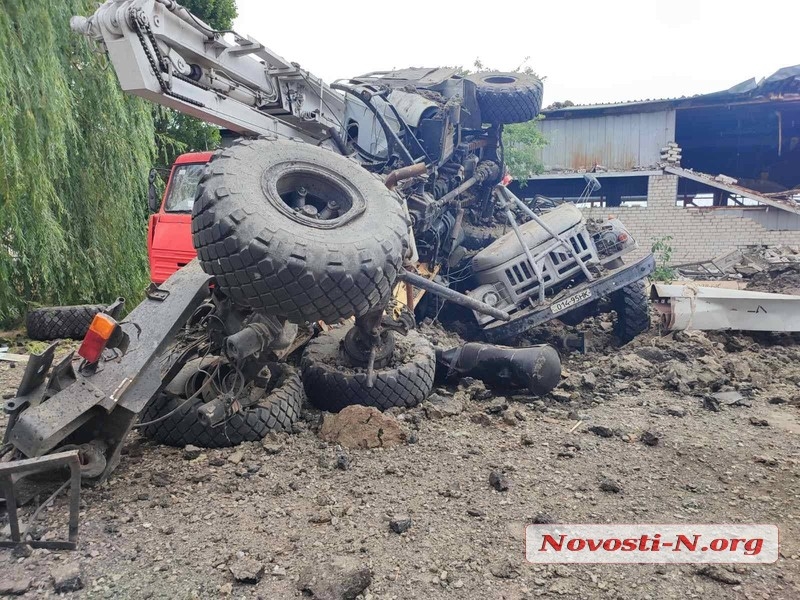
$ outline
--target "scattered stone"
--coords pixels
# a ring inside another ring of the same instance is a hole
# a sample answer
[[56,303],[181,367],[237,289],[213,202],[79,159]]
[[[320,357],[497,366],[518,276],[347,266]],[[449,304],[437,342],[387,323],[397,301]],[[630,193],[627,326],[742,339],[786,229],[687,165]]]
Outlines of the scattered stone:
[[642,379],[648,376],[653,370],[653,365],[650,361],[640,357],[635,354],[630,354],[625,357],[625,360],[620,360],[618,369],[620,374],[631,379]]
[[605,426],[595,425],[588,428],[588,432],[589,431],[600,437],[606,438],[610,438],[614,436],[614,430]]
[[764,455],[757,455],[753,457],[754,461],[761,464],[765,464],[767,466],[774,467],[778,465],[778,460],[773,457],[768,456]]
[[509,488],[509,482],[499,471],[492,470],[489,476],[489,485],[499,492],[506,492]]
[[734,573],[720,567],[712,565],[706,565],[697,570],[698,574],[719,582],[730,585],[738,585],[742,583],[742,579]]
[[559,578],[552,583],[547,590],[548,596],[558,596],[570,598],[571,597],[575,597],[575,591],[570,579],[563,578]]
[[76,562],[70,562],[65,564],[55,567],[51,573],[53,580],[53,586],[56,593],[64,593],[78,591],[84,587],[80,565]]
[[389,522],[389,527],[394,533],[401,534],[409,530],[412,525],[412,518],[405,516],[396,517]]
[[336,468],[340,470],[349,470],[351,467],[351,461],[348,455],[343,452],[337,453],[336,462]]
[[622,493],[622,487],[620,483],[609,478],[604,478],[599,482],[599,487],[602,491],[610,493]]
[[518,421],[515,415],[513,410],[508,409],[503,412],[502,415],[503,422],[507,425],[512,426],[512,427],[517,425]]
[[356,563],[354,559],[346,558],[336,558],[331,563],[323,564],[317,564],[304,570],[300,575],[297,584],[299,590],[308,594],[315,600],[353,600],[370,585],[372,578],[371,570],[366,566]]
[[262,563],[250,557],[243,556],[235,558],[228,566],[235,580],[241,583],[245,583],[254,584],[260,581],[264,573],[265,568]]
[[572,397],[572,393],[562,390],[557,389],[550,392],[551,397],[556,401],[562,403],[567,403],[571,401]]
[[244,456],[243,451],[237,450],[229,455],[227,458],[228,462],[237,465],[243,460]]
[[479,509],[475,508],[468,508],[466,512],[469,516],[477,518],[480,518],[485,516],[485,512]]
[[639,439],[647,446],[654,447],[658,445],[661,438],[656,434],[650,431],[643,431]]
[[721,408],[721,404],[719,400],[711,396],[705,396],[703,399],[703,407],[707,410],[714,412],[720,412]]
[[332,522],[332,514],[328,511],[323,511],[325,512],[320,512],[313,515],[309,518],[309,522],[315,524],[326,524]]
[[653,364],[659,364],[667,362],[669,359],[669,355],[664,351],[659,348],[652,346],[643,346],[633,351],[637,356]]
[[477,424],[487,427],[493,425],[493,421],[486,413],[480,412],[482,413],[474,413],[470,415],[470,421]]
[[463,401],[454,397],[448,397],[433,393],[429,396],[427,401],[422,405],[426,415],[429,419],[439,419],[456,416],[465,410]]
[[767,427],[769,426],[769,422],[765,419],[750,416],[749,420],[750,424],[754,426],[761,427]]
[[474,401],[481,401],[489,399],[493,396],[493,392],[487,388],[485,384],[482,381],[467,377],[469,378],[464,378],[460,381],[459,386],[465,393],[468,398]]
[[228,596],[232,595],[233,587],[232,583],[228,582],[219,586],[219,591],[222,596]]
[[520,442],[523,446],[532,446],[537,442],[532,434],[526,432],[521,435]]
[[337,414],[326,414],[318,435],[322,440],[332,443],[336,443],[346,448],[353,449],[364,449],[395,446],[406,441],[407,434],[395,417],[382,413],[377,408],[358,405],[350,405]]
[[159,472],[155,472],[151,474],[150,479],[151,483],[156,487],[168,487],[171,483],[171,479],[167,474]]
[[674,405],[668,406],[665,410],[666,414],[671,416],[678,417],[682,417],[686,416],[687,412],[683,407]]
[[497,397],[486,407],[485,412],[488,414],[500,414],[508,409],[508,400],[504,397]]
[[490,571],[493,576],[498,578],[509,579],[520,577],[519,564],[508,559],[505,559],[490,567]]
[[581,374],[581,385],[585,388],[589,389],[593,389],[596,387],[597,379],[595,375],[590,372]]
[[216,467],[220,467],[225,465],[226,463],[225,459],[221,457],[217,456],[209,459],[208,464],[209,466]]
[[287,570],[283,567],[282,567],[278,565],[274,566],[271,572],[271,575],[275,577],[281,578],[286,577],[287,573]]
[[535,515],[531,520],[531,523],[536,524],[557,524],[558,520],[553,516],[548,513],[540,512]]
[[262,447],[267,455],[277,455],[281,453],[284,449],[283,445],[270,442],[269,443],[266,439],[262,441]]
[[19,596],[25,594],[30,588],[32,584],[32,579],[28,577],[17,579],[6,578],[0,579],[0,596]]
[[16,558],[26,558],[31,556],[33,552],[32,547],[28,544],[20,544],[13,547],[12,556]]
[[203,451],[204,450],[196,446],[189,444],[184,447],[183,452],[183,458],[186,460],[193,460],[197,458],[202,454]]
[[749,406],[749,404],[741,393],[737,391],[728,391],[724,392],[719,392],[712,394],[712,397],[720,403],[732,406]]

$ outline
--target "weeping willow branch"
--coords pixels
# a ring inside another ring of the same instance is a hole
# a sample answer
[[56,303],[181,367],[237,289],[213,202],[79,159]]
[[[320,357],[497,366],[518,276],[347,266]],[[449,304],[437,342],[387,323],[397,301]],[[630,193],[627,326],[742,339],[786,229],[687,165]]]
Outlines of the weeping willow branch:
[[4,0],[0,16],[0,326],[19,320],[29,304],[67,304],[85,302],[106,302],[119,295],[137,298],[147,281],[145,242],[146,214],[146,176],[153,159],[153,120],[151,110],[144,102],[123,96],[112,72],[104,67],[104,59],[92,51],[85,39],[72,34],[68,26],[70,15],[92,13],[95,3],[90,0],[47,0],[39,2]]

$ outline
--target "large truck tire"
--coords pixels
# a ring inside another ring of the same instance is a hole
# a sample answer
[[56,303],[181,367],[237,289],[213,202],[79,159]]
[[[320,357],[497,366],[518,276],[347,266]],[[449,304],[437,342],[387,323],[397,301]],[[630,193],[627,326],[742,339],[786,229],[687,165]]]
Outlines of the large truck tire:
[[[353,161],[330,151],[301,142],[264,140],[242,141],[230,148],[218,152],[201,179],[192,217],[193,240],[203,270],[216,277],[218,286],[239,305],[299,322],[321,320],[330,323],[363,313],[388,301],[407,245],[408,225],[401,199],[378,178]],[[321,214],[328,201],[338,202],[339,210],[333,218],[314,218],[313,213]],[[305,214],[292,208],[302,190],[307,191]]]
[[650,309],[650,303],[646,291],[644,279],[627,286],[616,292],[611,296],[612,307],[616,314],[616,320],[614,326],[614,332],[621,346],[626,344],[649,329],[651,324]]
[[372,388],[367,387],[367,371],[363,368],[352,368],[345,365],[340,348],[348,328],[343,327],[322,334],[308,343],[301,360],[302,378],[309,400],[317,408],[335,413],[350,405],[358,404],[384,410],[394,407],[413,407],[423,401],[430,393],[433,387],[436,362],[434,346],[416,330],[410,331],[406,336],[396,335],[394,356],[391,363],[385,367],[375,369],[375,380]]
[[[275,376],[274,385],[259,403],[234,414],[226,422],[215,427],[206,426],[198,418],[196,410],[209,399],[201,396],[187,401],[185,396],[162,392],[145,407],[141,419],[142,423],[153,423],[142,428],[143,435],[152,440],[165,445],[183,447],[189,444],[204,448],[217,448],[235,446],[245,442],[259,441],[272,431],[289,432],[299,418],[305,394],[298,371],[285,363],[269,363],[269,367]],[[191,362],[186,368],[193,368]],[[162,420],[165,415],[170,415]]]
[[540,79],[532,75],[523,73],[489,71],[470,75],[466,78],[475,83],[477,87],[476,94],[483,122],[494,124],[509,124],[525,122],[535,119],[540,112],[542,103],[543,85]]
[[77,305],[73,306],[59,306],[43,308],[32,310],[27,313],[26,322],[27,336],[32,339],[43,341],[62,339],[69,339],[82,340],[86,333],[95,315],[106,308],[102,305]]

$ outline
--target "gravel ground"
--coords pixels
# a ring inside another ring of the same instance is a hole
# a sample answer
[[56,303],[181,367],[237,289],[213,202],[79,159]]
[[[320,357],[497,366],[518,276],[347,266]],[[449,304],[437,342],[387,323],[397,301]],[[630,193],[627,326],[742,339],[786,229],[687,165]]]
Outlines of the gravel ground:
[[[386,449],[345,450],[316,437],[320,414],[308,410],[296,433],[233,449],[196,452],[158,446],[134,434],[129,440],[121,464],[109,482],[83,491],[79,550],[73,553],[38,550],[15,554],[0,549],[0,587],[16,585],[23,598],[67,597],[72,598],[296,598],[309,574],[339,584],[368,568],[372,580],[359,599],[522,599],[540,597],[600,599],[743,598],[800,599],[799,451],[800,349],[793,340],[697,334],[641,338],[621,351],[612,351],[603,341],[608,321],[591,323],[593,353],[565,357],[563,383],[544,399],[487,390],[478,381],[438,387],[436,400],[456,406],[446,414],[421,407],[394,415],[409,433],[409,443]],[[683,523],[775,523],[781,528],[781,559],[774,565],[703,570],[697,565],[535,566],[524,562],[523,533],[525,523],[551,520],[562,522]],[[45,538],[65,535],[66,505],[63,497],[41,516],[36,532]],[[0,392],[12,393],[23,370],[0,362]],[[719,391],[738,391],[743,398],[734,404],[713,398]],[[342,589],[316,593],[318,598],[344,598]],[[324,567],[333,560],[339,571]]]

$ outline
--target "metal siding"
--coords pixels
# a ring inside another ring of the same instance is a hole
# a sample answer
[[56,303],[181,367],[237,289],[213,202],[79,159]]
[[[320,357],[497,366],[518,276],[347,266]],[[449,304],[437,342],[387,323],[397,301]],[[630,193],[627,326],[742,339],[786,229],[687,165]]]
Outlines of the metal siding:
[[550,143],[541,151],[541,159],[546,170],[573,169],[590,169],[596,165],[601,165],[610,169],[625,170],[659,164],[660,149],[675,138],[675,110],[666,110],[658,112],[639,113],[581,118],[543,120],[540,124],[541,130]]
[[800,215],[770,208],[764,212],[748,211],[743,211],[744,215],[758,222],[768,230],[773,231],[795,231],[800,230]]

